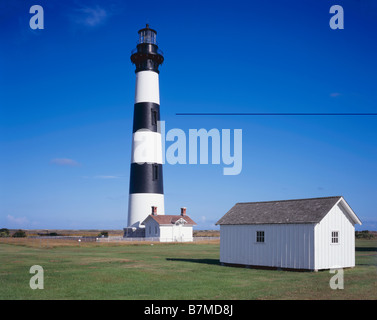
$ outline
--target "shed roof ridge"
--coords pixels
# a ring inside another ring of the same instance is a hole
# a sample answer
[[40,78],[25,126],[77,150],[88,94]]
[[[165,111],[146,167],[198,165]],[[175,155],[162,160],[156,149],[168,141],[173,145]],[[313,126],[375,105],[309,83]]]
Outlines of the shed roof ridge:
[[283,202],[295,201],[299,201],[312,200],[325,199],[340,198],[343,196],[330,196],[326,197],[320,197],[308,198],[294,199],[276,200],[259,201],[253,202],[238,202],[235,204],[248,204],[265,203]]
[[216,224],[250,224],[273,223],[317,223],[323,219],[323,218],[335,204],[344,199],[343,196],[327,196],[329,197],[324,197],[270,201],[238,203],[231,208]]

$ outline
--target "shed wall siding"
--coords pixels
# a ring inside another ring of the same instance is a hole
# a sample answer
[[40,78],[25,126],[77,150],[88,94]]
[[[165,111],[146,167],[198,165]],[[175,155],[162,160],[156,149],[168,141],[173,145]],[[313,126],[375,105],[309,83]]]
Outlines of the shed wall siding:
[[[259,225],[220,225],[220,261],[224,263],[251,265],[286,268],[309,269],[314,269],[314,224],[261,224]],[[256,231],[264,231],[265,243],[256,243]]]
[[[159,227],[158,223],[154,220],[152,219],[148,219],[148,220],[145,224],[145,236],[148,237],[158,237],[160,236]],[[157,229],[157,234],[156,231],[156,227]]]
[[[355,267],[355,230],[353,222],[349,218],[346,212],[339,205],[335,205],[330,211],[315,227],[315,269],[327,269],[339,267],[343,268],[346,267]],[[339,231],[339,244],[331,244],[331,235],[332,231]]]

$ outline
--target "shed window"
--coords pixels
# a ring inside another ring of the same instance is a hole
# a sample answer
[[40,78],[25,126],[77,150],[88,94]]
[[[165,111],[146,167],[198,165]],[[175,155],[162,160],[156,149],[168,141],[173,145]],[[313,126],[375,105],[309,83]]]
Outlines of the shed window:
[[256,234],[256,242],[259,243],[264,243],[264,231],[257,231]]
[[339,242],[339,232],[337,231],[332,231],[331,236],[331,243],[334,244],[338,244]]

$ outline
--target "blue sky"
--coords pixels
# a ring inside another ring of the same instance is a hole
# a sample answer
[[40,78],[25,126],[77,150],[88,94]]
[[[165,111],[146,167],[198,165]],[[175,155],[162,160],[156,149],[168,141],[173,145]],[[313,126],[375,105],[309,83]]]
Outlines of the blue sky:
[[[377,116],[177,116],[176,113],[201,112],[272,113],[276,112],[377,113],[377,42],[374,34],[377,29],[377,4],[374,0],[322,1],[146,1],[142,2],[113,0],[108,1],[4,0],[0,5],[0,227],[31,229],[35,228],[120,229],[126,227],[135,78],[134,67],[130,61],[130,51],[136,46],[137,31],[148,23],[158,31],[157,39],[165,57],[160,74],[161,114],[167,129],[179,128],[188,133],[188,129],[243,129],[243,165],[241,175],[223,176],[223,165],[164,165],[165,208],[167,214],[176,214],[182,206],[187,206],[187,212],[198,224],[197,229],[214,229],[213,224],[237,202],[260,201],[342,195],[365,224],[358,229],[377,229],[377,215],[375,201],[377,193]],[[329,27],[330,7],[336,3],[344,8],[344,30],[333,30]],[[44,10],[44,30],[32,30],[29,26],[30,6],[40,4]]]

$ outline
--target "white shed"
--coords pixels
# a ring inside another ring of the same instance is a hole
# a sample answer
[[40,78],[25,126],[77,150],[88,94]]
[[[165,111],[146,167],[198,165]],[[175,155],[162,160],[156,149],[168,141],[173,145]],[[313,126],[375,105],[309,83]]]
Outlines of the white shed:
[[172,241],[186,242],[193,241],[193,226],[197,224],[188,216],[186,214],[186,208],[181,208],[181,215],[158,215],[155,209],[142,223],[142,225],[145,225],[145,237],[152,238],[157,238],[161,242],[174,242]]
[[246,203],[237,203],[215,224],[220,225],[220,263],[229,264],[290,269],[317,270],[324,269],[355,267],[355,224],[361,224],[361,222],[342,196],[333,197]]

